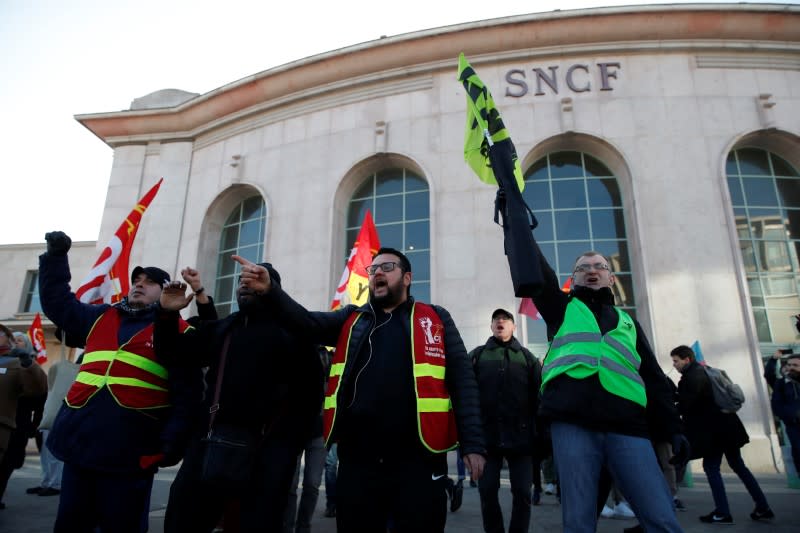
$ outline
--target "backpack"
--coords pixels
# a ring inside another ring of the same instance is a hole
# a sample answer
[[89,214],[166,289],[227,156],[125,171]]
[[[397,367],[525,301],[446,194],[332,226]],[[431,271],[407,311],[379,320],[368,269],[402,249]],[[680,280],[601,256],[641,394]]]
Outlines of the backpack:
[[745,397],[740,386],[732,382],[732,381],[724,370],[705,366],[704,369],[711,383],[714,400],[716,404],[723,413],[734,413],[739,410],[745,401]]

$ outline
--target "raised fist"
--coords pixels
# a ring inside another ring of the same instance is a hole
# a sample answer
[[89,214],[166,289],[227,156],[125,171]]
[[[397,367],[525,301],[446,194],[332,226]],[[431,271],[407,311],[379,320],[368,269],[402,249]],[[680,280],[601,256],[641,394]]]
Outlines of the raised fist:
[[71,239],[68,235],[61,231],[54,231],[46,234],[45,239],[47,243],[47,254],[51,256],[65,256],[71,247]]

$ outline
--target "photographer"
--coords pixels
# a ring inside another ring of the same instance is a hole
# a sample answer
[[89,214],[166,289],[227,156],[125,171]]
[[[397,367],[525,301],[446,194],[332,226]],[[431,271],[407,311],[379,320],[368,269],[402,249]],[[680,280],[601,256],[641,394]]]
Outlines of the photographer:
[[[766,364],[764,376],[772,390],[771,402],[773,413],[783,421],[786,429],[786,435],[790,443],[792,456],[796,470],[800,473],[800,354],[793,353],[789,350],[777,350]],[[778,377],[776,370],[778,360],[785,357],[785,365],[781,370],[782,377]]]

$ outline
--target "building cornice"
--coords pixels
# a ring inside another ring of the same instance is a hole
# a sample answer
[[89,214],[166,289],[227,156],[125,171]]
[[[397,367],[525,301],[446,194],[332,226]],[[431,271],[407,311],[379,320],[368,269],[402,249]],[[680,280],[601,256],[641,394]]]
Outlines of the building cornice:
[[[670,5],[615,7],[533,14],[479,21],[388,37],[310,57],[252,75],[199,96],[174,107],[76,115],[78,121],[112,147],[133,143],[191,141],[204,137],[203,144],[251,116],[279,109],[263,120],[270,122],[323,107],[362,100],[399,91],[416,90],[432,83],[431,75],[450,69],[455,73],[458,54],[463,51],[474,65],[523,59],[598,53],[635,53],[691,51],[724,59],[725,55],[752,54],[757,63],[762,56],[786,54],[783,68],[792,68],[800,51],[800,6],[771,4],[682,4]],[[331,100],[324,105],[319,99]]]

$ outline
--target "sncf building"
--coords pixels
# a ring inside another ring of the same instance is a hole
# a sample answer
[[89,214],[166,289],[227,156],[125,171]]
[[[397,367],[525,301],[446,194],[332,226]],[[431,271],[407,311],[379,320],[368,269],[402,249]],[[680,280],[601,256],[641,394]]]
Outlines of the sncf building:
[[[580,252],[594,248],[612,257],[618,302],[642,323],[666,372],[671,370],[670,349],[699,340],[705,360],[724,369],[745,391],[748,400],[740,412],[753,442],[743,450],[749,465],[764,469],[782,466],[761,359],[799,341],[791,316],[800,312],[800,11],[798,6],[730,3],[609,8],[535,14],[475,22],[390,37],[311,57],[255,74],[202,95],[169,89],[135,99],[128,111],[80,115],[76,119],[115,151],[98,246],[103,247],[136,200],[163,175],[165,180],[138,233],[132,262],[159,265],[172,272],[196,264],[224,314],[235,307],[236,272],[230,254],[271,261],[281,273],[286,290],[310,309],[327,308],[366,210],[373,214],[382,244],[405,250],[413,264],[413,295],[449,308],[469,348],[489,337],[490,312],[497,307],[516,308],[500,228],[492,222],[495,189],[480,182],[463,161],[466,95],[456,79],[458,52],[464,52],[491,92],[516,145],[526,180],[525,196],[540,221],[534,235],[563,282]],[[547,349],[542,321],[529,320],[518,331],[540,358]],[[36,268],[35,253],[5,247],[17,260],[20,287]],[[22,300],[4,303],[4,316],[27,317]],[[91,264],[97,249],[86,247],[84,263]]]

